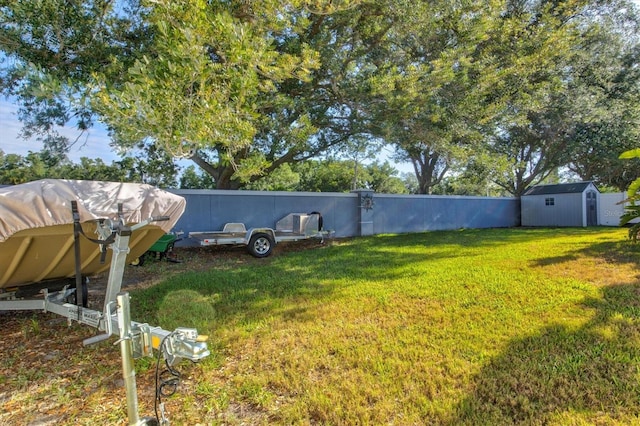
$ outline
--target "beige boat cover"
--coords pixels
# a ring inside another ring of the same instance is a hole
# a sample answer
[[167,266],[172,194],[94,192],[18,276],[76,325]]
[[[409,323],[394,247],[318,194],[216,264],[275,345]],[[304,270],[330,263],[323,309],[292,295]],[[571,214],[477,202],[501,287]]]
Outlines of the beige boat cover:
[[[168,216],[170,220],[154,222],[134,231],[130,237],[127,261],[131,262],[143,255],[158,239],[171,230],[185,210],[186,202],[182,197],[155,188],[149,185],[92,181],[56,180],[42,180],[0,189],[0,290],[29,285],[45,281],[75,276],[76,266],[74,247],[74,229],[71,202],[76,201],[83,230],[87,237],[96,238],[97,219],[118,219],[118,204],[122,202],[124,221],[128,226],[153,217]],[[112,250],[107,250],[106,259],[102,260],[100,247],[86,238],[80,238],[80,267],[83,275],[90,276],[106,271],[110,266]]]
[[0,242],[4,241],[16,233],[26,229],[33,229],[73,223],[71,200],[77,201],[81,223],[107,218],[117,219],[118,204],[122,202],[125,222],[129,224],[137,223],[154,216],[169,216],[170,220],[153,223],[167,232],[171,230],[185,210],[186,202],[184,198],[145,184],[122,183],[98,181],[65,180],[45,179],[0,189]]

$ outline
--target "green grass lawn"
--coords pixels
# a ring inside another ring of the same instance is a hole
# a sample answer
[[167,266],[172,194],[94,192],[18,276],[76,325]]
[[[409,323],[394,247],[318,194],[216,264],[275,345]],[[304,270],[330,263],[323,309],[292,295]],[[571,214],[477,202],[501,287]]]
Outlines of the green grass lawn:
[[528,229],[470,230],[380,236],[334,241],[318,249],[282,254],[236,266],[172,276],[158,285],[132,293],[132,317],[170,330],[179,326],[196,327],[201,334],[208,334],[212,355],[198,365],[181,365],[188,380],[168,403],[174,424],[441,424],[445,425],[554,424],[640,424],[640,283],[638,279],[639,247],[626,242],[626,229]]

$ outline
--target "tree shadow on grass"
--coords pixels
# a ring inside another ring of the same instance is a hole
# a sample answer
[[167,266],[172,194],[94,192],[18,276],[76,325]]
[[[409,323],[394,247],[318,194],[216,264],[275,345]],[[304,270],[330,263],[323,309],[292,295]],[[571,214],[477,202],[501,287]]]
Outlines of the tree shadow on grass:
[[[335,297],[335,292],[365,280],[374,283],[391,279],[393,270],[423,259],[422,255],[402,254],[395,255],[384,250],[384,245],[372,249],[359,246],[338,247],[300,253],[292,253],[285,257],[272,259],[251,259],[247,264],[231,269],[188,272],[174,276],[149,288],[134,291],[131,309],[149,321],[167,319],[166,310],[171,310],[181,314],[185,326],[196,326],[192,322],[197,320],[192,314],[198,311],[211,312],[207,315],[215,324],[242,323],[258,323],[262,320],[277,316],[285,320],[315,320],[309,309]],[[432,257],[454,256],[450,253],[441,253]],[[184,297],[183,293],[188,291],[192,296]]]
[[[482,255],[482,251],[473,248],[550,238],[547,230],[533,229],[493,229],[487,230],[438,231],[419,234],[385,235],[345,241],[344,245],[339,241],[321,248],[262,259],[253,259],[243,251],[237,256],[247,256],[246,262],[226,266],[221,270],[213,268],[208,271],[186,272],[144,290],[132,300],[132,311],[149,322],[159,320],[166,306],[177,312],[188,313],[199,309],[209,310],[204,304],[211,305],[213,316],[210,323],[217,325],[229,323],[258,323],[262,320],[276,316],[286,320],[314,320],[311,307],[335,296],[336,292],[362,281],[376,285],[387,285],[397,279],[420,281],[429,279],[420,268],[414,266],[426,262],[459,258],[464,247],[471,247],[465,253],[465,257]],[[197,326],[197,320],[194,315],[183,315],[184,326]],[[557,231],[565,235],[584,233],[584,229],[565,229]],[[179,292],[186,290],[197,292],[198,297],[184,298]]]
[[[406,240],[409,241],[418,241],[428,245],[441,245],[451,244],[463,247],[469,247],[503,245],[512,243],[531,242],[537,240],[546,240],[550,238],[549,228],[485,228],[469,229],[463,228],[456,230],[444,230],[430,231],[419,233],[413,233],[376,236],[380,239],[390,239],[398,241]],[[584,228],[559,228],[553,230],[553,237],[573,236],[592,231]],[[370,243],[375,243],[376,238],[366,240]]]
[[585,305],[596,310],[592,320],[583,326],[574,329],[563,325],[556,325],[546,328],[536,335],[513,341],[501,355],[489,362],[474,379],[472,392],[458,406],[452,424],[487,425],[492,424],[550,424],[566,413],[580,413],[583,422],[593,423],[596,419],[625,422],[637,418],[640,407],[640,385],[638,379],[640,363],[640,283],[603,287],[603,299],[586,300]]
[[630,263],[640,268],[640,244],[636,244],[632,243],[628,240],[620,240],[596,242],[571,251],[564,255],[552,257],[543,257],[531,262],[531,266],[547,266],[556,264],[560,264],[576,260],[583,256],[598,258],[605,260],[606,262],[619,264],[624,263]]

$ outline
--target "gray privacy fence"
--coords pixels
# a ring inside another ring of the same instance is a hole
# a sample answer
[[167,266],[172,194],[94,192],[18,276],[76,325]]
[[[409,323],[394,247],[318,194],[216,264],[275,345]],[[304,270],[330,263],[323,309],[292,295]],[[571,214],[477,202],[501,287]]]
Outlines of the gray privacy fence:
[[333,230],[335,237],[344,237],[391,233],[403,233],[466,228],[514,227],[520,225],[520,202],[518,198],[506,198],[378,194],[365,190],[343,193],[280,192],[209,190],[170,190],[186,199],[186,210],[174,229],[185,233],[185,239],[181,243],[187,246],[190,242],[186,237],[189,232],[219,231],[228,222],[242,222],[247,227],[275,227],[275,222],[290,213],[322,213],[324,230]]

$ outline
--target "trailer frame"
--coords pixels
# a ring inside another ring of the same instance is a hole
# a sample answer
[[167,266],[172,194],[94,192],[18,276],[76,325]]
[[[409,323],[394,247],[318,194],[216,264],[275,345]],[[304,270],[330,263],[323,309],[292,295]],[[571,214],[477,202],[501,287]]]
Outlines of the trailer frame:
[[322,217],[319,212],[307,213],[291,213],[276,222],[276,228],[262,227],[254,227],[247,229],[244,223],[238,222],[226,223],[221,231],[189,232],[188,237],[197,240],[201,246],[224,245],[246,245],[249,253],[255,257],[261,258],[269,256],[277,243],[297,241],[313,238],[319,238],[322,244],[324,241],[324,237],[332,233],[322,229]]

